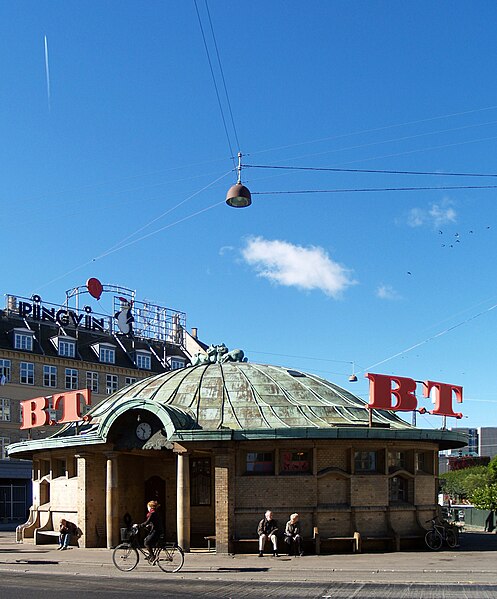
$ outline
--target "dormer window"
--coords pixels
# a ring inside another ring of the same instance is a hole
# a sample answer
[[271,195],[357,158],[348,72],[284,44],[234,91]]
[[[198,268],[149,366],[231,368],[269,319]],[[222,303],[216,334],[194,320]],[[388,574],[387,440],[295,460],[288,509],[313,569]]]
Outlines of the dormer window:
[[102,343],[98,343],[91,346],[93,350],[94,350],[98,357],[101,363],[111,364],[115,364],[115,346],[111,344]]
[[147,370],[151,370],[151,355],[149,351],[143,350],[137,350],[135,356],[136,354],[136,366],[140,369]]
[[56,348],[60,357],[64,357],[75,358],[76,354],[76,339],[66,336],[58,336],[50,339]]
[[14,329],[14,348],[18,350],[33,352],[33,341],[34,333],[28,329]]
[[59,352],[59,356],[75,358],[75,343],[71,341],[63,340],[59,340],[59,346],[58,350]]
[[169,360],[170,370],[174,370],[184,368],[185,366],[185,361],[183,358],[179,357],[170,357]]

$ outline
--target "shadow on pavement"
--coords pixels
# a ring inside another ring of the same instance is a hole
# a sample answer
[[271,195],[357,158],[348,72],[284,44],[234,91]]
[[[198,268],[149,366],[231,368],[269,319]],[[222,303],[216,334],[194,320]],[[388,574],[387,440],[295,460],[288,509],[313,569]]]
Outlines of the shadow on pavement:
[[26,559],[28,560],[15,560],[15,563],[21,564],[38,565],[56,565],[60,563],[58,561],[42,560],[32,560]]
[[223,572],[267,572],[271,569],[269,568],[258,568],[254,567],[250,568],[237,568],[219,567],[216,571]]
[[0,549],[0,554],[8,553],[12,554],[16,553],[20,554],[25,553],[33,553],[35,550],[37,554],[42,553],[49,553],[52,551],[50,550],[41,550],[36,547],[19,546],[19,548],[4,548]]
[[460,534],[460,544],[459,551],[497,551],[497,535],[493,533],[467,531]]

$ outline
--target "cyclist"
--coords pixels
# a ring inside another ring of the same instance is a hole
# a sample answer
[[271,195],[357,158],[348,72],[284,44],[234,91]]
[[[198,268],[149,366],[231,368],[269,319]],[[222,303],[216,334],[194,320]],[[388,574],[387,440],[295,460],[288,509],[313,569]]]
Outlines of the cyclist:
[[163,532],[162,519],[158,511],[160,505],[157,501],[153,500],[147,503],[148,512],[146,520],[138,526],[148,529],[149,533],[144,540],[144,544],[149,553],[149,559],[153,557],[154,553],[153,550]]

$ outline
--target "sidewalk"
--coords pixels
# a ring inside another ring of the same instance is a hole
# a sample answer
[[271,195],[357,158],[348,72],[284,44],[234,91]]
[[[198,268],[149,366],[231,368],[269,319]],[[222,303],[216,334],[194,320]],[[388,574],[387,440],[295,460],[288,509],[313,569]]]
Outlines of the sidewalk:
[[56,551],[56,545],[35,546],[28,542],[16,545],[14,533],[0,531],[0,570],[35,575],[56,574],[76,576],[161,579],[170,575],[186,579],[204,579],[293,581],[388,582],[421,583],[495,583],[497,579],[497,534],[466,532],[461,537],[461,547],[457,549],[444,549],[438,552],[423,551],[361,554],[311,555],[300,558],[290,558],[286,556],[259,558],[255,555],[219,555],[202,550],[196,550],[186,555],[184,568],[178,574],[167,574],[141,561],[135,571],[123,574],[113,566],[111,550],[73,548],[64,552]]

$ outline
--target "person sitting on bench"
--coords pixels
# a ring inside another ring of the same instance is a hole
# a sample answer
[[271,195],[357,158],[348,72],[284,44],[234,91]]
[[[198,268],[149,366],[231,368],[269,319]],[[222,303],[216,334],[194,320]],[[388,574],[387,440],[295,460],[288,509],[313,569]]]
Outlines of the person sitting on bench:
[[65,519],[61,519],[59,529],[59,545],[58,550],[67,550],[70,541],[72,536],[77,534],[78,529],[77,525]]
[[288,546],[288,555],[303,556],[302,545],[302,538],[300,530],[299,517],[299,513],[292,513],[289,520],[286,524],[285,531],[285,537],[284,539]]
[[276,520],[273,519],[273,513],[268,509],[265,513],[265,517],[259,522],[257,530],[259,538],[259,557],[263,557],[264,548],[266,540],[271,540],[273,547],[273,556],[278,557],[277,548],[277,535],[278,529]]

